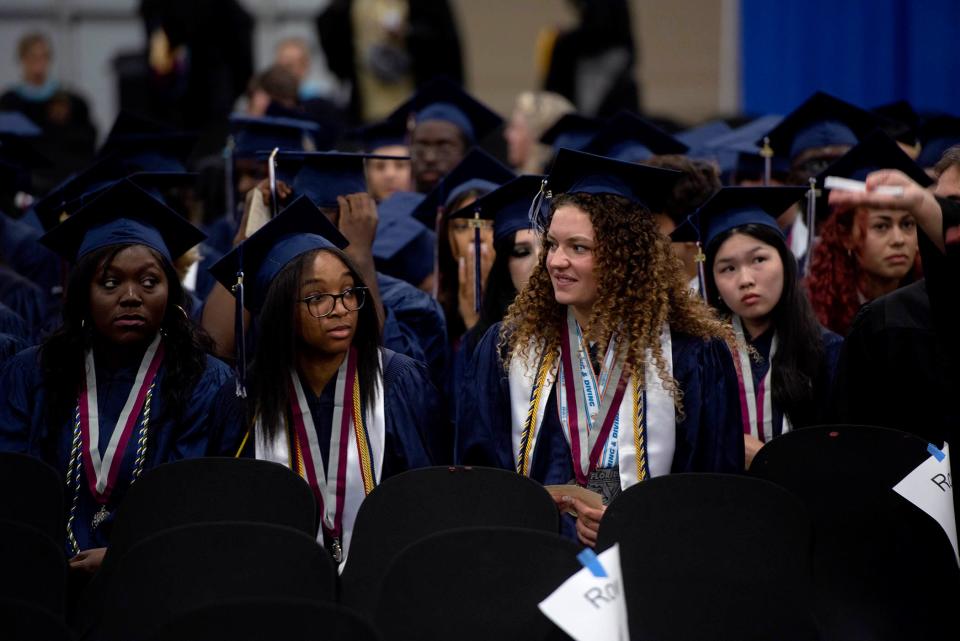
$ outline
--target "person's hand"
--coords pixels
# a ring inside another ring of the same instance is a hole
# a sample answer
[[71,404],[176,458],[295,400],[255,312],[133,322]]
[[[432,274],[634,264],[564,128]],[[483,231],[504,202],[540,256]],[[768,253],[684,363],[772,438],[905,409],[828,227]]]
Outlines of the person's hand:
[[[270,209],[272,202],[272,197],[270,187],[269,178],[261,180],[257,185],[256,189],[261,195],[263,205]],[[276,179],[276,189],[279,202],[281,207],[294,191],[282,180]]]
[[97,572],[102,564],[103,559],[106,549],[104,546],[99,548],[93,548],[82,551],[73,558],[69,560],[69,567],[71,571],[79,571],[90,574]]
[[757,438],[750,435],[744,434],[743,438],[744,442],[745,469],[749,469],[755,456],[759,450],[763,447],[764,443]]
[[339,209],[338,228],[350,243],[350,247],[370,251],[376,234],[378,223],[378,215],[376,205],[372,197],[366,191],[345,196],[337,196]]
[[[479,322],[479,315],[476,310],[475,299],[475,266],[476,262],[475,243],[471,242],[465,256],[461,256],[458,261],[458,310],[464,321],[465,328],[469,330]],[[492,266],[492,252],[486,244],[481,244],[480,250],[481,258],[481,295],[485,288],[486,278]]]
[[595,547],[600,522],[607,508],[603,506],[599,508],[594,508],[577,498],[566,496],[554,496],[553,498],[558,510],[562,513],[569,509],[577,513],[576,527],[579,540],[586,546]]
[[[920,217],[932,206],[938,212],[939,208],[931,192],[921,186],[901,171],[890,169],[882,169],[869,174],[866,180],[866,193],[851,192],[834,189],[830,191],[829,202],[832,208],[847,209],[857,207],[892,210],[904,210],[909,211]],[[892,194],[878,193],[877,189],[882,186],[902,188],[902,194]]]

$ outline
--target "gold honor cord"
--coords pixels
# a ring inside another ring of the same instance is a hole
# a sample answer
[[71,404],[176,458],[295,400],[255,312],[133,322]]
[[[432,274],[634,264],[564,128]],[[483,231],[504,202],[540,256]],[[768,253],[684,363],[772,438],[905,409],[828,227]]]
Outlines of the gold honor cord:
[[374,480],[371,462],[371,455],[368,441],[364,427],[360,395],[359,376],[358,372],[355,372],[353,387],[353,413],[355,436],[360,457],[361,471],[364,487],[365,495],[367,495],[374,489]]
[[641,391],[639,380],[637,376],[633,376],[633,399],[636,412],[634,415],[634,442],[636,454],[637,478],[639,483],[646,480],[647,472],[645,442],[646,431],[645,428],[645,418],[644,414],[645,408],[644,396]]
[[253,428],[248,428],[236,453],[234,457],[239,459],[249,439],[252,429]]
[[531,395],[531,400],[521,438],[521,449],[516,472],[527,477],[530,473],[530,465],[536,427],[536,414],[546,379],[552,368],[553,361],[555,356],[553,352],[549,352],[543,357]]

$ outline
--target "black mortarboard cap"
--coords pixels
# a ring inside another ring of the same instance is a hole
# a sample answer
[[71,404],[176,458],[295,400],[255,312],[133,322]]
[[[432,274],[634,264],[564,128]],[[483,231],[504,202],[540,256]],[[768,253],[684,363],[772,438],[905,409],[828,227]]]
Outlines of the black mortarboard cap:
[[234,114],[229,117],[230,138],[232,142],[231,154],[236,158],[253,158],[262,152],[266,152],[278,148],[282,151],[313,151],[315,138],[320,126],[309,120],[275,117],[257,117]]
[[229,290],[234,286],[238,272],[245,273],[245,307],[255,313],[259,312],[271,283],[278,273],[297,256],[316,249],[345,248],[349,243],[324,214],[305,196],[300,196],[281,212],[216,263],[210,267],[211,274]]
[[432,120],[440,120],[452,123],[460,129],[469,143],[474,143],[502,124],[504,120],[488,107],[466,92],[459,85],[444,77],[439,77],[430,81],[417,90],[411,98],[395,110],[389,117],[407,122],[411,117],[416,124]]
[[529,216],[530,205],[540,190],[544,177],[540,175],[521,175],[483,196],[471,204],[451,214],[451,218],[469,218],[477,214],[483,219],[494,221],[494,242],[496,243],[520,230],[533,228]]
[[97,197],[43,236],[39,241],[68,261],[73,262],[95,250],[114,245],[140,244],[154,249],[170,262],[204,239],[205,235],[176,212],[129,180],[122,180],[105,190]]
[[281,152],[276,155],[277,177],[287,183],[297,196],[306,194],[316,207],[337,207],[337,197],[367,191],[365,168],[365,160],[373,158],[407,159],[402,157],[336,152]]
[[476,148],[469,151],[462,161],[443,178],[414,210],[413,215],[424,224],[431,228],[435,226],[436,213],[439,207],[447,207],[467,191],[474,190],[489,192],[512,179],[515,175],[511,169],[483,150]]
[[630,162],[639,162],[647,159],[654,155],[677,154],[685,154],[689,148],[671,135],[635,114],[622,110],[604,123],[598,132],[582,150],[590,153]]
[[[879,122],[876,116],[847,102],[823,92],[816,92],[788,115],[775,127],[766,134],[774,154],[794,159],[807,150],[821,147],[847,145],[852,146],[876,128]],[[764,136],[755,141],[758,147],[764,147]]]
[[802,198],[807,188],[803,187],[727,187],[720,190],[697,210],[697,220],[703,245],[707,246],[720,235],[732,229],[750,224],[762,225],[771,228],[782,236],[783,232],[777,223],[777,218],[793,204]]
[[368,153],[373,153],[378,149],[390,146],[407,146],[407,123],[401,118],[388,118],[356,129],[349,133],[347,139],[359,142],[363,150]]
[[417,286],[433,271],[435,237],[434,231],[412,216],[413,209],[424,199],[423,195],[411,192],[397,192],[384,199],[378,206],[378,226],[372,249],[378,271],[401,279]]
[[818,186],[823,187],[824,179],[829,176],[834,176],[862,181],[872,172],[881,169],[895,169],[900,170],[922,186],[927,187],[934,182],[920,166],[909,157],[895,142],[879,130],[870,135],[833,163],[817,177]]
[[577,150],[582,150],[599,131],[602,125],[602,121],[575,113],[569,113],[564,115],[541,135],[540,142],[551,146],[555,149],[566,148]]

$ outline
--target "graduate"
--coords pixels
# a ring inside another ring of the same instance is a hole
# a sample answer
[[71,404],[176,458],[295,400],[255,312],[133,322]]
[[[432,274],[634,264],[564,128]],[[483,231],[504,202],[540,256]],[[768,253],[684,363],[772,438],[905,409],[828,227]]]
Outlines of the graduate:
[[411,123],[409,131],[409,143],[412,177],[415,191],[426,194],[435,188],[440,180],[462,161],[467,152],[488,134],[503,124],[503,118],[447,78],[439,77],[426,83],[408,100],[391,113],[388,119]]
[[627,111],[621,111],[606,121],[599,129],[595,136],[584,146],[583,151],[627,162],[643,162],[655,155],[681,155],[688,151],[689,147],[664,131],[635,114]]
[[[536,175],[521,175],[451,215],[452,221],[473,219],[475,215],[493,222],[493,244],[496,254],[483,293],[479,322],[467,331],[454,355],[451,376],[453,393],[450,401],[455,402],[461,393],[460,386],[477,344],[491,326],[500,322],[520,291],[525,287],[539,258],[540,243],[529,217],[530,204],[539,192],[544,176]],[[477,279],[476,269],[467,276]],[[454,406],[451,413],[457,414]]]
[[206,354],[209,341],[195,328],[182,309],[187,300],[173,269],[173,258],[203,239],[202,233],[133,183],[124,181],[112,187],[42,238],[45,244],[74,265],[67,284],[62,326],[38,348],[27,349],[6,363],[0,376],[0,450],[28,453],[47,462],[63,475],[65,492],[65,545],[73,568],[95,571],[109,542],[110,524],[128,488],[144,471],[165,462],[204,455],[207,447],[207,418],[215,393],[231,377],[228,367]]
[[410,152],[407,143],[406,121],[395,119],[387,119],[361,128],[355,131],[351,137],[361,142],[363,152],[372,156],[366,164],[366,178],[371,196],[379,203],[394,193],[412,190],[411,163],[409,159]]
[[[427,226],[435,226],[437,231],[436,296],[444,311],[451,349],[455,352],[464,333],[479,321],[479,312],[476,308],[474,266],[477,255],[475,248],[476,228],[465,218],[451,218],[450,214],[467,206],[515,177],[513,171],[482,150],[474,149],[438,184],[414,210],[413,215]],[[481,219],[477,222],[480,233],[480,279],[482,292],[495,257],[492,221]]]
[[[649,211],[660,207],[677,175],[673,172],[562,149],[544,188],[552,193],[549,211],[541,223],[545,232],[538,265],[501,324],[494,325],[479,343],[462,389],[457,432],[457,462],[515,470],[547,485],[572,482],[597,492],[609,503],[623,489],[652,476],[685,471],[737,472],[743,469],[743,443],[734,369],[724,341],[732,341],[732,333],[703,302],[689,295],[680,267]],[[576,499],[559,501],[561,509],[573,508],[580,514],[575,527],[581,542],[593,546],[602,512]]]
[[[822,226],[820,240],[814,249],[807,285],[813,307],[821,323],[828,328],[842,335],[846,334],[857,312],[863,304],[913,282],[918,274],[918,240],[915,217],[910,211],[873,209],[862,207],[834,208]],[[894,141],[879,131],[872,134],[820,174],[817,184],[822,187],[827,176],[864,180],[869,173],[880,168],[899,169],[921,185],[928,186],[933,182],[920,167],[905,154]]]
[[[365,154],[352,154],[333,152],[280,152],[277,156],[277,200],[282,205],[303,194],[313,203],[315,216],[326,216],[351,243],[346,251],[362,274],[370,291],[370,303],[373,308],[382,308],[384,344],[390,349],[426,363],[439,380],[446,367],[446,330],[442,312],[436,302],[429,295],[406,282],[377,272],[372,250],[378,224],[376,206],[368,193],[364,175]],[[218,354],[226,356],[233,351],[235,326],[231,313],[233,299],[225,288],[217,287],[211,293],[204,312],[203,325],[217,341]],[[251,199],[260,199],[266,208],[272,208],[273,195],[264,183]],[[243,222],[250,229],[241,229],[236,241],[238,245],[254,227],[246,217]]]
[[832,387],[842,339],[819,324],[798,280],[796,259],[790,250],[775,217],[802,197],[803,187],[732,187],[721,190],[699,209],[697,215],[706,250],[705,276],[708,302],[731,320],[736,337],[733,359],[737,374],[745,450],[745,463],[748,467],[763,444],[791,429],[823,423],[830,406]]
[[343,251],[348,242],[305,196],[299,198],[215,265],[212,271],[225,286],[235,284],[237,272],[244,271],[243,304],[257,316],[261,330],[250,371],[245,402],[241,402],[232,390],[222,389],[214,419],[219,436],[215,453],[276,461],[297,471],[313,488],[322,520],[319,537],[341,569],[347,558],[354,520],[362,499],[383,479],[403,471],[433,464],[430,442],[439,413],[439,399],[424,365],[382,347],[377,316],[368,288],[353,260]]

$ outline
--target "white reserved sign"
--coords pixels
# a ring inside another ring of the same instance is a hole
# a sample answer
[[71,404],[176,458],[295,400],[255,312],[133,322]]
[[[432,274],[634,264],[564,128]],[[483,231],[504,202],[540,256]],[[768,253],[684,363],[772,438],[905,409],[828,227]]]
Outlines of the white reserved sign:
[[932,455],[917,467],[893,488],[893,490],[928,514],[938,522],[948,537],[953,548],[959,564],[960,562],[960,552],[958,548],[957,528],[954,509],[952,481],[950,467],[949,445],[945,444],[942,450],[943,457]]
[[597,576],[591,567],[585,567],[568,579],[539,605],[540,610],[554,623],[577,641],[629,641],[629,634],[618,543],[595,558],[606,576]]

